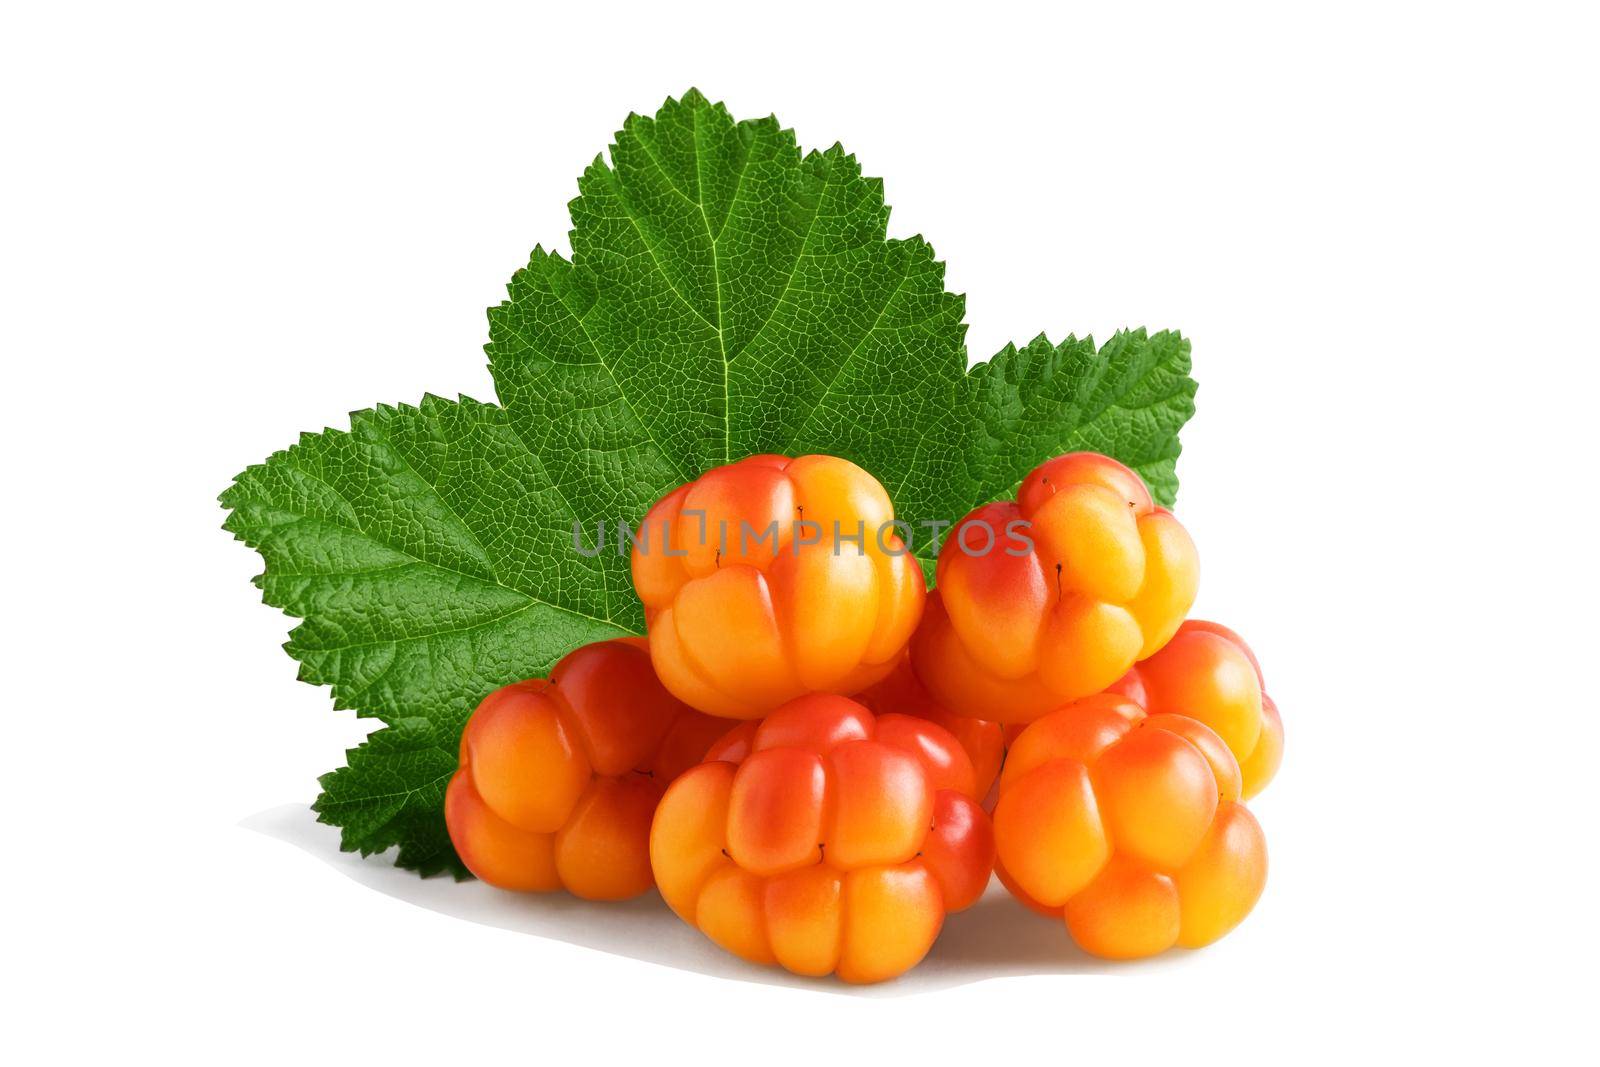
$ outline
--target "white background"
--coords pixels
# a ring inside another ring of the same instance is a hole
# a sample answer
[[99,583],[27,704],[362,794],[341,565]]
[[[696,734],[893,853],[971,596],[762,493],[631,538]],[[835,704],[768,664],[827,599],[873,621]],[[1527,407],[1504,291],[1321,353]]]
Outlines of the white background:
[[[26,1063],[148,1051],[178,1062],[526,1062],[943,1059],[1097,1063],[1129,1052],[1174,1063],[1486,1052],[1594,1061],[1597,798],[1595,408],[1597,392],[1596,25],[1574,5],[1287,5],[891,6],[576,3],[489,10],[326,4],[9,7],[0,24],[0,167],[7,777],[0,1057]],[[1257,647],[1288,727],[1281,777],[1256,804],[1273,856],[1267,893],[1245,926],[1213,948],[1128,968],[1091,965],[1049,924],[1018,923],[1000,900],[952,921],[929,963],[902,982],[857,994],[728,962],[645,903],[608,914],[410,876],[337,854],[331,835],[294,810],[364,731],[278,651],[290,621],[257,601],[258,558],[220,531],[215,497],[236,471],[358,407],[461,392],[491,400],[484,313],[536,241],[563,248],[576,176],[631,110],[648,111],[693,84],[746,118],[776,111],[808,147],[842,141],[887,182],[894,235],[925,234],[967,297],[973,356],[1034,335],[1177,326],[1193,339],[1199,413],[1184,435],[1180,508],[1206,563],[1198,612],[1241,629]]]

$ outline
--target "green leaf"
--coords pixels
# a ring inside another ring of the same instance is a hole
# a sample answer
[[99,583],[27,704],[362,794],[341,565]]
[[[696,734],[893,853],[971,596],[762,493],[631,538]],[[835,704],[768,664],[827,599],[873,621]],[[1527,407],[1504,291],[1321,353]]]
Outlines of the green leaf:
[[1120,332],[1097,351],[1092,338],[1071,338],[1053,346],[1042,334],[1020,350],[1010,345],[991,360],[973,368],[968,377],[967,407],[973,417],[965,449],[976,491],[962,511],[1010,494],[1033,467],[1049,456],[1077,450],[1099,451],[1117,458],[1141,474],[1158,502],[1169,507],[1175,500],[1178,484],[1174,466],[1180,451],[1178,432],[1194,412],[1195,383],[1190,377],[1190,343],[1174,331],[1148,336],[1141,330]]
[[[1193,412],[1187,343],[1175,334],[1120,333],[1097,353],[1092,340],[1010,347],[968,373],[961,298],[944,290],[944,269],[922,239],[889,240],[883,190],[841,147],[803,154],[774,118],[739,123],[693,90],[652,117],[630,116],[605,159],[590,164],[572,204],[571,261],[539,248],[511,281],[508,300],[490,311],[490,367],[512,422],[571,500],[592,501],[592,518],[635,518],[669,490],[713,466],[756,452],[827,452],[853,458],[884,481],[900,515],[912,522],[954,519],[1013,488],[1030,467],[1058,451],[1093,447],[1117,456],[1145,475],[1156,495],[1169,504],[1176,490],[1177,431]],[[611,586],[627,591],[626,559],[609,554],[603,562]]]
[[[1094,447],[1133,465],[1165,504],[1175,496],[1179,429],[1194,410],[1187,342],[1175,334],[1119,333],[1097,351],[1092,340],[1034,341],[968,371],[962,298],[945,290],[944,268],[922,238],[890,239],[882,185],[840,147],[804,153],[774,118],[740,122],[693,90],[649,117],[633,115],[583,174],[571,207],[570,258],[537,247],[490,316],[488,355],[501,407],[429,397],[417,408],[381,408],[352,415],[351,431],[316,434],[243,474],[224,496],[230,530],[262,552],[268,567],[259,580],[267,601],[302,619],[287,646],[306,680],[332,686],[336,704],[390,722],[426,720],[448,748],[478,700],[497,685],[542,674],[573,646],[644,629],[625,554],[616,551],[615,523],[636,523],[660,496],[712,467],[755,452],[842,454],[883,481],[926,566],[933,546],[919,522],[957,520],[975,505],[1007,494],[1033,465],[1060,451]],[[431,856],[418,823],[361,819],[355,847],[388,840]],[[592,547],[598,523],[608,526],[606,550],[588,558],[573,549],[575,521]],[[352,764],[338,781],[350,791],[369,774]],[[325,810],[328,821],[357,818],[351,808]]]
[[[950,416],[960,403],[965,375],[963,300],[944,289],[944,267],[922,239],[889,240],[881,180],[863,177],[857,160],[839,147],[803,154],[774,117],[736,124],[723,107],[692,91],[651,117],[630,116],[605,161],[590,164],[572,204],[571,261],[538,248],[512,281],[508,301],[490,311],[489,355],[497,389],[515,427],[546,460],[553,479],[573,499],[593,500],[595,517],[636,519],[661,495],[710,468],[756,452],[840,454],[878,474],[903,515],[932,515],[947,497],[944,485],[963,479],[962,426]],[[626,559],[608,559],[612,582],[627,587]]]
[[448,734],[458,731],[483,695],[501,684],[542,674],[573,646],[636,631],[637,604],[613,600],[594,561],[573,551],[573,511],[497,408],[464,398],[454,403],[429,395],[419,407],[383,407],[351,414],[351,430],[303,435],[297,445],[242,473],[220,499],[231,511],[224,527],[261,553],[268,567],[257,580],[267,602],[305,620],[293,630],[285,649],[301,663],[301,680],[332,686],[336,706],[392,723],[410,717],[428,718]]
[[400,719],[394,725],[375,731],[358,747],[347,751],[347,766],[321,777],[322,795],[313,806],[321,822],[341,827],[341,849],[371,855],[398,846],[397,865],[428,875],[448,871],[460,879],[469,876],[452,848],[443,816],[444,793],[457,766],[456,744],[441,726],[421,717]]

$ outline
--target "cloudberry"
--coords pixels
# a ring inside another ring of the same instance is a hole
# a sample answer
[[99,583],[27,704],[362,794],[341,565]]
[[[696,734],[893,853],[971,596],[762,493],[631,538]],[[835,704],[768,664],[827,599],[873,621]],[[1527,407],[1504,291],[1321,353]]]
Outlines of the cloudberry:
[[675,912],[725,949],[752,962],[781,965],[798,975],[835,975],[848,982],[872,982],[894,977],[918,963],[932,946],[946,914],[967,907],[983,893],[992,868],[995,847],[989,819],[972,797],[973,769],[960,744],[937,724],[905,715],[875,716],[852,699],[814,693],[788,702],[758,724],[745,723],[709,752],[709,761],[685,773],[670,787],[657,810],[650,841],[652,866],[662,895]]
[[707,747],[727,728],[726,722],[697,713],[669,694],[655,678],[643,639],[627,638],[582,646],[559,662],[548,678],[507,685],[486,697],[467,723],[460,746],[460,766],[447,789],[445,813],[451,839],[464,864],[483,881],[502,888],[526,891],[565,889],[584,898],[611,900],[635,896],[652,886],[648,849],[649,824],[667,782],[700,760]]
[[924,576],[891,522],[895,515],[884,487],[859,466],[836,457],[757,455],[710,471],[666,496],[651,509],[635,537],[631,564],[635,587],[646,609],[652,658],[664,685],[683,700],[706,713],[733,718],[759,718],[784,702],[809,692],[854,693],[887,674],[894,667],[921,615],[925,594]]
[[984,720],[1026,723],[1067,702],[1107,689],[1138,660],[1152,655],[1172,637],[1194,599],[1198,584],[1198,558],[1187,532],[1169,512],[1155,505],[1138,474],[1107,456],[1084,452],[1062,455],[1037,467],[1022,483],[1017,499],[978,507],[951,531],[938,556],[937,585],[911,647],[914,669],[937,701],[952,711]]

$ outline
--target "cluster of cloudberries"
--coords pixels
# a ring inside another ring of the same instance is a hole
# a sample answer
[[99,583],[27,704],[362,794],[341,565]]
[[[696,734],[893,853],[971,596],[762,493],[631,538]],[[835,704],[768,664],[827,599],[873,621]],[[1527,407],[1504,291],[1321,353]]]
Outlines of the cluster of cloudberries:
[[1022,483],[1016,500],[983,505],[954,525],[939,554],[931,593],[883,486],[858,465],[830,456],[755,456],[714,470],[662,498],[644,519],[633,547],[632,572],[649,633],[575,650],[544,679],[518,682],[488,695],[467,724],[445,809],[452,840],[469,870],[501,888],[621,900],[657,887],[670,908],[720,946],[745,959],[857,983],[889,979],[916,965],[932,947],[946,916],[972,905],[995,875],[1023,905],[1056,918],[1084,951],[1117,959],[1214,942],[1247,916],[1266,882],[1266,841],[1244,802],[1269,783],[1282,756],[1283,729],[1252,652],[1231,629],[1186,617],[1198,587],[1198,557],[1188,534],[1128,467],[1097,453],[1071,453],[1041,464]]

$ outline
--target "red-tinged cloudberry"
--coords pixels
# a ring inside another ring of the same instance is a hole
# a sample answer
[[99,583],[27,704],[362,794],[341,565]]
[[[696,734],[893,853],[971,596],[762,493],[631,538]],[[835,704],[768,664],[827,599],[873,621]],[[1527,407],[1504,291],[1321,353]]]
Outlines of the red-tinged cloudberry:
[[1017,499],[979,507],[953,528],[938,556],[937,586],[911,646],[914,669],[937,701],[952,712],[991,721],[1028,722],[1067,702],[1106,689],[1139,660],[1155,653],[1172,637],[1194,599],[1198,584],[1198,558],[1187,532],[1168,511],[1155,506],[1139,475],[1111,458],[1094,453],[1070,453],[1041,464],[1023,480]]
[[760,723],[744,723],[708,752],[708,760],[673,782],[657,811],[651,835],[651,860],[662,895],[677,914],[728,951],[754,962],[780,965],[800,975],[835,975],[848,982],[875,982],[899,975],[919,962],[933,944],[946,914],[967,907],[983,893],[992,868],[995,844],[988,817],[973,798],[974,772],[962,747],[945,729],[925,720],[903,715],[874,716],[855,700],[814,693],[786,703]]
[[733,718],[759,718],[784,702],[809,692],[855,693],[890,672],[921,616],[925,595],[923,574],[893,526],[894,512],[884,488],[861,467],[836,457],[758,455],[712,470],[667,495],[651,509],[637,533],[632,556],[633,583],[646,609],[652,657],[664,685],[683,700],[706,713]]
[[507,685],[486,697],[468,722],[461,741],[460,766],[447,789],[445,814],[452,842],[466,867],[484,881],[502,888],[525,891],[565,889],[583,898],[613,900],[641,894],[652,885],[648,846],[650,822],[666,784],[698,761],[728,723],[692,711],[658,683],[643,639],[627,638],[583,646],[560,661],[548,678]]

